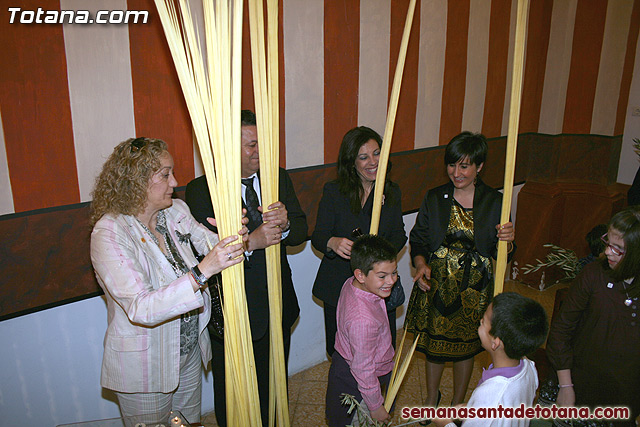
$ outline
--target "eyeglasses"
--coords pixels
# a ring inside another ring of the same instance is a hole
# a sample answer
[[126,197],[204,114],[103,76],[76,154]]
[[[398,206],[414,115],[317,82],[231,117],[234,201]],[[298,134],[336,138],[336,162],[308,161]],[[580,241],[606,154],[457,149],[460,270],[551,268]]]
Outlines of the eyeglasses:
[[621,256],[625,254],[625,250],[622,249],[617,246],[610,244],[608,240],[607,233],[606,233],[600,237],[605,246],[609,248],[613,254],[617,256]]
[[131,153],[136,153],[138,152],[144,147],[148,144],[148,140],[144,137],[138,137],[131,141],[130,145]]

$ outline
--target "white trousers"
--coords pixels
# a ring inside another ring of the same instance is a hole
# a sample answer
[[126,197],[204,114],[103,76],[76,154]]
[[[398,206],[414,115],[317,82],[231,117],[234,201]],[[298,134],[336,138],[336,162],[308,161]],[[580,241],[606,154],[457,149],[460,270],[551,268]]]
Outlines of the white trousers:
[[189,423],[199,423],[201,414],[202,368],[200,353],[200,348],[197,344],[191,353],[180,357],[180,367],[179,384],[176,390],[168,393],[151,392],[147,393],[129,393],[115,392],[117,397],[121,412],[126,421],[127,426],[143,423],[148,426],[160,423],[167,423],[170,411],[179,411],[186,418]]

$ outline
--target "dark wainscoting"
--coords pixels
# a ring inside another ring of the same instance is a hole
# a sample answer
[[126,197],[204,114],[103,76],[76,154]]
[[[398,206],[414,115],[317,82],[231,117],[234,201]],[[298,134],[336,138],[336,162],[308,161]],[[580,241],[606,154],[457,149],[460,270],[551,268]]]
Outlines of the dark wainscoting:
[[[587,233],[597,225],[607,223],[612,216],[626,206],[626,196],[629,186],[617,183],[609,185],[582,183],[542,183],[528,180],[518,194],[518,212],[516,226],[518,249],[514,256],[514,261],[521,267],[528,264],[536,265],[538,260],[544,260],[550,250],[543,245],[549,243],[564,248],[573,250],[579,259],[590,253],[586,238]],[[559,267],[555,266],[527,274],[519,274],[518,279],[534,288],[543,289],[565,279],[565,274]]]
[[[593,135],[552,135],[526,134],[519,139],[518,164],[526,168],[526,183],[519,192],[517,212],[516,232],[518,248],[513,260],[521,267],[527,264],[535,265],[538,259],[544,259],[550,250],[542,245],[549,243],[574,251],[579,258],[587,255],[589,251],[585,238],[586,234],[596,225],[608,222],[611,216],[626,206],[626,193],[629,186],[616,183],[621,145],[621,137],[608,137]],[[535,288],[548,287],[565,276],[559,268],[554,267],[525,275],[521,273],[517,278]]]
[[[427,189],[446,183],[448,179],[444,163],[444,146],[428,148],[390,154],[391,169],[388,176],[401,187],[402,195],[402,207],[404,213],[414,212],[419,209]],[[336,168],[334,163],[317,167],[294,169],[289,170],[295,188],[303,209],[307,215],[310,233],[314,229],[318,205],[322,195],[323,186],[327,182],[336,178]],[[482,173],[482,178],[488,185],[498,188],[503,187],[506,144],[506,137],[490,139],[487,164]],[[517,166],[514,182],[523,182],[525,178],[525,168]],[[517,154],[520,155],[520,147]]]
[[[93,274],[89,256],[90,227],[88,222],[89,208],[88,202],[75,205],[0,216],[0,234],[2,238],[0,276],[0,320],[6,319],[102,294]],[[533,181],[550,184],[558,182],[607,186],[615,182],[622,138],[587,135],[562,135],[522,134],[519,139],[515,182]],[[389,177],[401,186],[403,210],[407,213],[418,210],[426,190],[447,181],[443,160],[444,147],[440,146],[391,154],[392,169]],[[335,163],[321,166],[289,170],[303,209],[308,215],[310,232],[314,227],[318,204],[324,183],[335,178]],[[506,136],[489,140],[489,156],[482,175],[486,183],[494,187],[503,187]],[[527,251],[527,246],[539,244],[525,239],[528,233],[521,230],[520,218],[543,215],[539,206],[534,206],[530,211],[519,204],[518,215],[518,253]],[[184,186],[176,190],[176,197],[184,198]],[[562,225],[571,226],[572,219],[568,216]],[[588,187],[595,193],[601,190]]]
[[89,203],[84,204],[32,211],[18,214],[7,215],[0,217],[0,235],[2,236],[0,277],[0,320],[102,294],[96,281],[90,261],[89,244],[91,229],[89,225]]

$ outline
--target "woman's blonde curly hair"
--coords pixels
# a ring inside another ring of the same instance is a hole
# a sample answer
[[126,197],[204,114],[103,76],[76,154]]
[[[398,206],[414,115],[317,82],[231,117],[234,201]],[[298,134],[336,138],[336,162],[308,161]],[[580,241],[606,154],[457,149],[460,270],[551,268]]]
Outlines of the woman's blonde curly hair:
[[143,211],[147,202],[147,191],[150,178],[161,167],[160,156],[167,151],[167,145],[163,140],[147,138],[130,138],[116,146],[113,152],[104,164],[101,172],[97,178],[92,195],[91,214],[90,221],[92,226],[105,214],[115,214],[136,215]]

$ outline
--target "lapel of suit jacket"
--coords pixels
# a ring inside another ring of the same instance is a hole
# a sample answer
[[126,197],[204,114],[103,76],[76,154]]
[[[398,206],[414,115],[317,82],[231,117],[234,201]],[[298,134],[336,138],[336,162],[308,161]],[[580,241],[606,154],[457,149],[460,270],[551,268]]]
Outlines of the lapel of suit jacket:
[[[197,262],[195,254],[191,247],[190,241],[191,237],[187,241],[185,235],[191,232],[183,226],[182,221],[186,219],[186,214],[177,210],[166,210],[166,219],[167,229],[176,247],[186,266],[190,268],[192,267],[193,262]],[[184,235],[182,241],[178,233],[180,227],[180,233]],[[215,245],[212,241],[211,245]]]
[[444,239],[444,236],[448,227],[450,217],[451,207],[453,205],[454,195],[454,191],[455,187],[451,181],[444,186],[443,194],[439,196],[443,199],[438,205],[439,223],[439,230],[444,230],[442,238]]
[[474,215],[474,231],[476,244],[476,248],[486,253],[488,243],[491,239],[491,233],[496,224],[490,224],[491,212],[493,205],[489,192],[490,189],[479,177],[476,186],[474,196],[473,217]]

